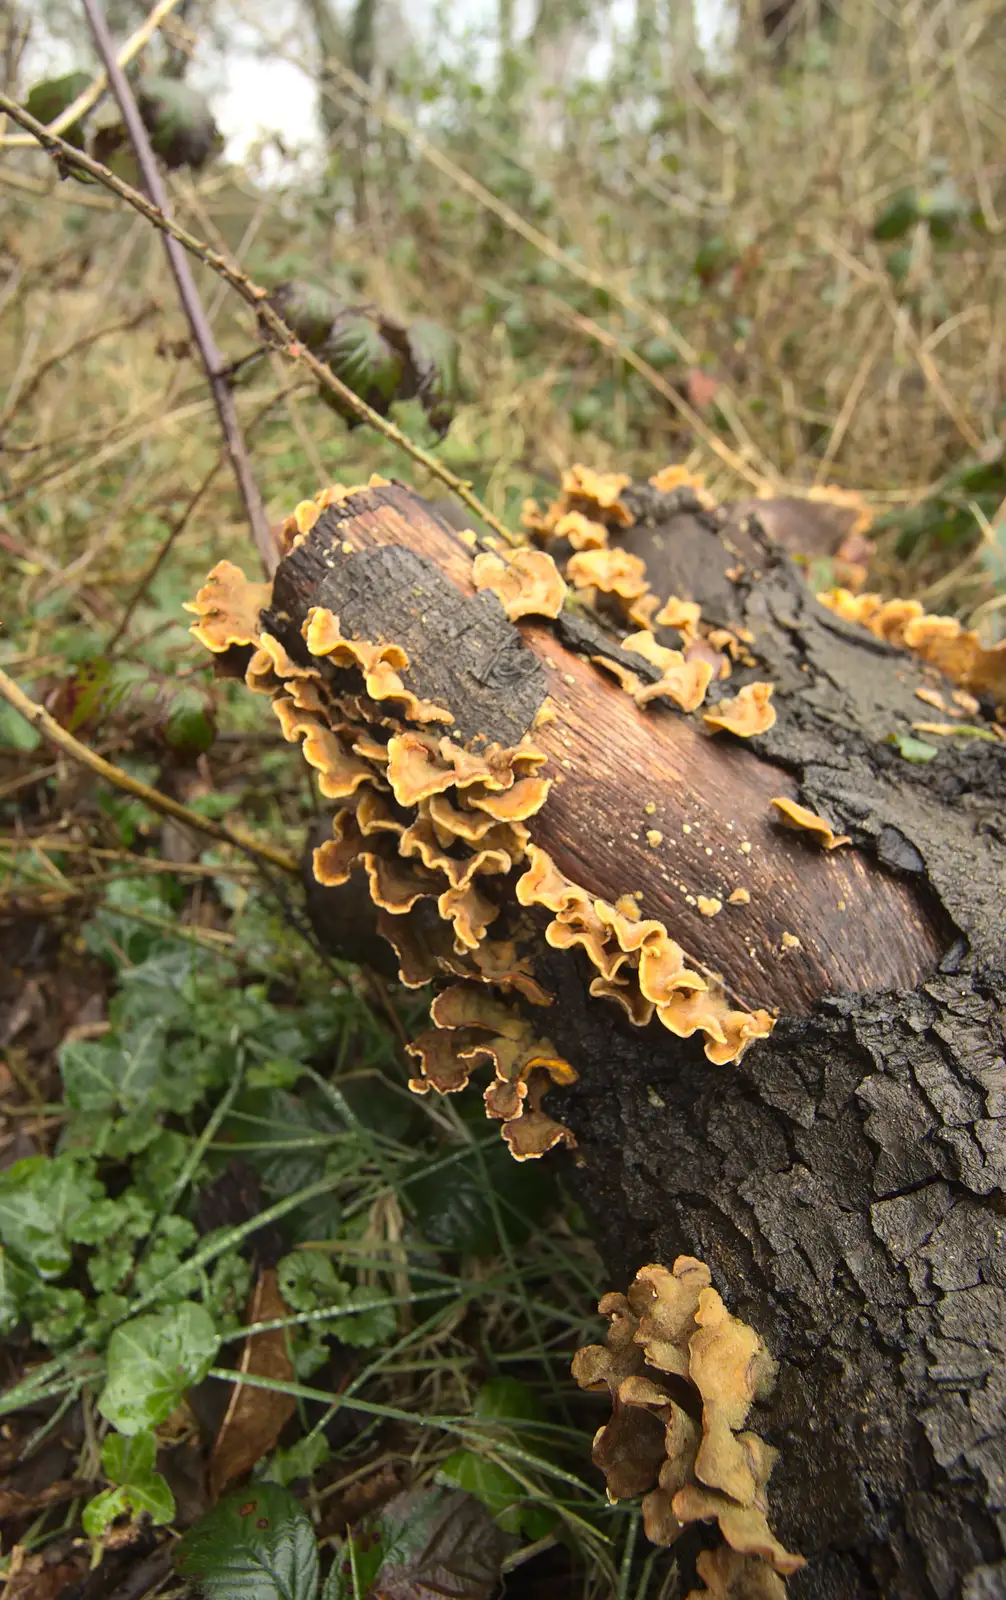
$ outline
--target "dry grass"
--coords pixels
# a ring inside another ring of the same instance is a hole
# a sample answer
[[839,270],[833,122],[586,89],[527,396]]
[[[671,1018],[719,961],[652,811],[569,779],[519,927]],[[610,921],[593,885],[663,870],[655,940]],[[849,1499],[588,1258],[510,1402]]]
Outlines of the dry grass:
[[[337,221],[290,224],[293,197],[258,194],[240,172],[175,182],[176,204],[187,223],[262,271],[284,256],[303,273],[333,258],[361,291],[400,311],[425,311],[462,331],[473,402],[461,412],[443,453],[478,484],[494,511],[512,517],[520,498],[574,457],[639,468],[686,456],[706,469],[720,494],[744,492],[752,481],[842,484],[867,490],[881,506],[911,504],[961,458],[986,448],[1002,434],[1004,167],[993,162],[1004,132],[1004,4],[991,0],[883,9],[872,0],[849,0],[840,39],[810,44],[782,75],[755,59],[727,80],[682,78],[657,129],[625,100],[599,119],[596,96],[568,102],[563,148],[507,158],[491,115],[472,102],[456,110],[466,136],[440,140],[448,170],[403,155],[399,136],[375,137],[366,217],[351,224],[336,193],[328,208]],[[54,182],[36,157],[8,154],[0,188],[3,288],[0,292],[0,370],[10,375],[3,405],[2,518],[19,610],[60,587],[109,621],[180,509],[216,462],[216,424],[157,241],[93,190]],[[373,435],[349,435],[279,361],[257,363],[239,387],[239,408],[273,517],[329,477],[385,468],[409,475]],[[667,321],[725,387],[700,420],[738,470],[687,430],[665,396],[686,389],[684,366],[659,364],[664,393],[620,359],[618,344],[643,354]],[[892,247],[873,238],[873,224],[892,194],[909,185],[930,189],[941,161],[972,212],[942,249],[922,222]],[[244,553],[248,539],[226,469],[214,477],[171,556],[177,568],[202,566],[223,551]],[[527,220],[609,287],[606,293],[569,275],[451,179],[451,159],[495,193],[544,186],[552,200]],[[219,340],[237,358],[253,345],[251,320],[204,277]],[[885,261],[892,248],[912,250],[906,279],[896,283]],[[919,571],[928,583],[949,565],[940,553]],[[704,257],[714,262],[703,285],[694,268]]]

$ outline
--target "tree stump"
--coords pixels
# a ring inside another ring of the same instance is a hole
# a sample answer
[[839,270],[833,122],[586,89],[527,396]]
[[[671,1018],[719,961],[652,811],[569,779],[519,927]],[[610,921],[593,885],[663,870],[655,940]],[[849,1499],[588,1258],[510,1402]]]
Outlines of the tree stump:
[[[493,900],[489,930],[525,961],[496,990],[546,1037],[530,1067],[535,1115],[576,1139],[551,1151],[585,1210],[618,1290],[643,1263],[701,1256],[729,1307],[763,1336],[780,1370],[754,1426],[781,1453],[771,1481],[771,1526],[808,1564],[788,1582],[796,1600],[970,1600],[1006,1594],[1006,1261],[1001,1246],[1006,1149],[1006,746],[993,731],[998,682],[960,699],[983,736],[931,735],[935,756],[917,764],[913,722],[960,726],[953,686],[919,658],[818,604],[791,558],[768,538],[754,507],[713,509],[689,488],[624,487],[607,546],[643,560],[650,592],[699,605],[703,632],[656,625],[655,644],[712,668],[704,701],[688,715],[655,690],[669,658],[642,656],[622,641],[636,598],[596,589],[550,616],[508,618],[496,593],[473,587],[474,534],[465,540],[402,485],[377,485],[288,523],[288,549],[256,627],[212,626],[208,601],[197,629],[230,670],[248,670],[268,690],[318,666],[303,637],[313,607],[337,619],[335,638],[382,645],[366,672],[396,672],[401,692],[369,700],[369,741],[352,747],[361,761],[402,727],[473,752],[531,742],[548,760],[514,769],[522,782],[551,777],[549,794],[520,824],[560,877],[621,916],[622,951],[641,927],[660,925],[726,1016],[767,1019],[756,1023],[676,1029],[694,996],[678,993],[657,1015],[619,956],[605,979],[584,929],[559,941],[548,910],[516,888],[527,862],[476,881]],[[325,890],[315,880],[306,856],[314,922],[339,953],[406,921],[440,956],[438,988],[455,995],[479,944],[444,945],[444,904],[426,894],[404,914],[380,862]],[[744,739],[703,720],[754,681],[773,685],[774,725]],[[823,833],[784,826],[795,805],[827,819]],[[397,941],[394,963],[415,984],[431,974]],[[275,640],[272,675],[251,655],[263,628]],[[362,644],[327,647],[361,678]],[[367,782],[338,790],[352,825]],[[480,1036],[460,1021],[474,1063]],[[485,781],[469,792],[497,805]]]

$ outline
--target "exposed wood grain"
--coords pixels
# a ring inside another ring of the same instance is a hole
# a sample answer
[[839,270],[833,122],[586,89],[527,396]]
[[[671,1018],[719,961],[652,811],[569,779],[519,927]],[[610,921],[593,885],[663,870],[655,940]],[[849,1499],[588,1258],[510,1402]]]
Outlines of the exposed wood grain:
[[[638,890],[643,915],[659,918],[693,957],[721,975],[742,1001],[804,1015],[823,994],[912,986],[935,968],[947,943],[946,932],[923,887],[881,871],[874,860],[850,847],[828,854],[778,825],[769,802],[775,796],[796,797],[796,786],[786,773],[727,736],[710,737],[700,720],[654,704],[642,712],[607,674],[560,643],[551,624],[529,620],[519,625],[522,638],[543,666],[556,717],[534,735],[553,758],[548,770],[556,779],[547,804],[531,824],[533,836],[567,874],[607,900]],[[433,561],[456,587],[462,613],[476,604],[470,579],[471,555],[455,534],[408,491],[393,486],[364,492],[326,513],[300,550],[301,562],[280,569],[275,603],[292,622],[323,585],[327,603],[338,611],[339,569],[351,553],[397,544]],[[398,593],[382,592],[372,614],[381,623],[371,637],[408,638],[411,684],[424,697],[443,684],[443,661],[425,658],[408,588]],[[362,616],[358,566],[351,561],[354,622]],[[722,900],[722,911],[710,918],[698,910],[699,895]],[[749,891],[749,904],[730,906],[727,897],[737,887]],[[468,720],[456,697],[449,707],[464,723]],[[515,736],[512,715],[504,716],[507,738]],[[443,639],[430,642],[442,655]]]

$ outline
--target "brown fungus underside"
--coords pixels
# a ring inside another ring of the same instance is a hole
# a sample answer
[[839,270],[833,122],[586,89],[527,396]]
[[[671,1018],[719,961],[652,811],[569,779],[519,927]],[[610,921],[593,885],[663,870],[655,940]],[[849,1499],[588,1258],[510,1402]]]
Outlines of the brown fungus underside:
[[[269,696],[285,738],[299,742],[325,797],[338,803],[330,838],[314,852],[315,877],[335,888],[363,869],[381,933],[396,951],[402,982],[469,984],[524,1007],[546,1006],[552,998],[534,969],[537,941],[588,961],[590,994],[617,1003],[635,1028],[655,1023],[683,1040],[698,1033],[709,1061],[726,1065],[771,1031],[777,1006],[805,1008],[834,959],[829,938],[802,930],[803,968],[778,975],[779,926],[738,928],[739,914],[719,918],[716,959],[697,960],[685,951],[706,946],[709,904],[746,905],[722,859],[728,840],[736,870],[752,879],[749,838],[781,779],[767,767],[760,795],[734,783],[739,770],[715,752],[697,717],[721,661],[747,665],[752,639],[721,628],[711,643],[694,603],[670,597],[649,610],[675,620],[683,650],[661,645],[645,624],[615,647],[594,627],[590,646],[572,652],[562,636],[563,580],[550,555],[532,550],[471,556],[471,541],[450,534],[414,495],[377,479],[367,490],[329,489],[284,523],[285,555],[273,588],[249,583],[232,563],[219,563],[194,602],[194,633],[214,654],[219,668]],[[547,1087],[575,1076],[539,1026],[525,1021],[519,1041],[472,1021],[450,1026],[434,1016],[434,1026],[415,1046],[422,1067],[414,1088],[460,1089],[475,1063],[495,1063],[486,1104],[517,1156],[536,1155],[569,1135],[540,1109]],[[721,819],[698,819],[693,831],[719,844],[687,839],[694,825],[647,828],[618,839],[609,820],[586,820],[598,798],[617,815],[625,794],[596,781],[591,742],[613,725],[600,771],[624,757],[660,797],[644,806],[648,815],[686,799],[713,773],[724,786]],[[770,684],[754,681],[704,713],[706,724],[745,738],[775,721]],[[565,515],[595,514],[621,527],[623,483],[578,473]],[[835,885],[840,905],[899,897],[898,887],[857,866]],[[812,909],[820,886],[809,864],[793,862],[794,923]],[[660,773],[660,757],[680,742],[689,784]],[[511,743],[492,739],[492,692],[503,697]],[[384,576],[407,559],[418,581],[387,584]],[[374,638],[345,621],[364,611],[378,618]],[[478,645],[490,625],[507,643],[479,656]],[[368,562],[382,560],[380,590],[367,593]],[[903,981],[913,978],[887,941],[883,954]],[[629,695],[613,686],[591,661],[620,672]],[[825,987],[849,981],[838,959]],[[762,849],[779,848],[763,824]],[[426,574],[435,570],[446,600]]]
[[776,1367],[757,1332],[728,1312],[704,1262],[680,1255],[670,1269],[656,1263],[639,1269],[626,1294],[605,1294],[597,1309],[610,1320],[606,1344],[582,1347],[575,1355],[571,1371],[582,1388],[610,1392],[613,1415],[594,1437],[593,1460],[605,1476],[611,1501],[642,1495],[643,1529],[653,1544],[674,1544],[690,1523],[715,1521],[728,1548],[752,1567],[762,1564],[778,1575],[791,1575],[805,1565],[802,1557],[786,1550],[772,1534],[768,1521],[767,1485],[778,1453],[746,1426],[755,1403],[768,1397]]

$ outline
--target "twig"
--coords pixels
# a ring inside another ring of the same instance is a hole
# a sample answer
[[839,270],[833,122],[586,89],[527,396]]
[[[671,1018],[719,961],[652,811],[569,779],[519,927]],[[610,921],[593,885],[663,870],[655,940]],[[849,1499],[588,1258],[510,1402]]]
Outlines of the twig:
[[[185,529],[203,497],[210,487],[223,462],[221,452],[178,516],[153,559],[141,576],[127,603],[123,615],[105,649],[106,656],[111,657],[127,630],[134,614],[169,555],[175,543]],[[289,395],[291,389],[287,388],[271,397],[247,426],[249,433],[277,403]]]
[[118,788],[135,796],[153,809],[221,842],[258,857],[292,875],[299,875],[297,861],[286,852],[225,827],[217,821],[200,815],[107,761],[77,739],[57,722],[44,707],[35,702],[0,668],[0,695],[48,740],[75,760]]
[[18,409],[23,409],[31,396],[35,393],[50,371],[73,355],[100,340],[114,334],[133,330],[161,308],[156,301],[150,301],[131,315],[91,330],[67,343],[38,364],[24,387],[6,403],[0,415],[0,431],[4,428]]
[[[121,47],[116,59],[120,68],[126,67],[146,45],[172,10],[179,4],[181,0],[158,0],[146,19]],[[105,93],[110,83],[106,72],[101,72],[94,80],[48,127],[53,135],[60,135],[94,107]],[[38,142],[32,134],[20,136],[0,137],[0,148],[31,148]]]
[[560,297],[549,291],[544,291],[545,301],[555,306],[568,324],[592,338],[602,347],[618,354],[623,361],[647,380],[653,388],[669,402],[696,435],[734,472],[755,488],[761,488],[768,480],[777,487],[779,479],[766,480],[709,428],[699,414],[673,386],[629,345],[591,318],[579,312]]
[[56,160],[61,171],[76,169],[89,174],[221,277],[254,309],[261,323],[289,358],[298,362],[359,417],[441,482],[489,527],[509,544],[523,543],[474,494],[467,483],[450,470],[445,464],[413,442],[401,429],[367,405],[322,362],[298,341],[293,331],[267,302],[268,291],[255,283],[230,258],[214,250],[175,221],[139,191],[116,177],[109,169],[50,132],[7,95],[0,93],[0,111],[29,131]]
[[[178,293],[206,371],[239,490],[266,576],[271,576],[278,564],[279,551],[273,538],[242,435],[224,358],[215,343],[187,258],[175,239],[165,234],[165,249]],[[117,101],[150,199],[164,215],[168,215],[168,200],[149,138],[131,89],[115,57],[113,43],[98,0],[83,0],[84,10]]]

